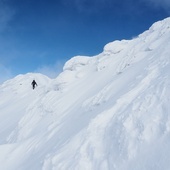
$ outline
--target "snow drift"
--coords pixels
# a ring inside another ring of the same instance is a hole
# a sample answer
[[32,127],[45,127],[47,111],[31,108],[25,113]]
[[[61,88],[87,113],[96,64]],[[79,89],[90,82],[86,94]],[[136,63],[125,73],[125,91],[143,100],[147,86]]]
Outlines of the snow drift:
[[[115,41],[106,45],[102,53],[93,57],[86,57],[80,56],[74,57],[66,63],[61,74],[55,79],[50,79],[44,75],[29,73],[25,75],[19,75],[13,79],[7,81],[0,86],[0,169],[7,170],[116,170],[170,170],[170,164],[170,90],[170,17],[152,25],[150,29],[146,31],[134,39],[130,40]],[[38,87],[33,91],[31,87],[31,83],[34,78],[38,82]]]

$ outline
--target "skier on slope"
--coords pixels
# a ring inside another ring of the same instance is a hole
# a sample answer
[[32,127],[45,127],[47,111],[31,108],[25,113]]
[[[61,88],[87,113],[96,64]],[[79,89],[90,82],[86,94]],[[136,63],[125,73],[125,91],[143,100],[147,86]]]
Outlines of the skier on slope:
[[31,84],[32,84],[33,90],[35,88],[35,84],[37,87],[37,84],[35,80],[33,80]]

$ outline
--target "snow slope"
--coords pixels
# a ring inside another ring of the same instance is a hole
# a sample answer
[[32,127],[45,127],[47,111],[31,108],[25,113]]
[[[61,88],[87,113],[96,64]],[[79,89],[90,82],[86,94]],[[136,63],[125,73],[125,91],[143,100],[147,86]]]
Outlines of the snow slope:
[[[50,79],[44,75],[29,73],[25,75],[19,75],[13,79],[7,81],[0,86],[0,169],[5,170],[114,170],[170,170],[170,164],[170,90],[170,17],[152,25],[151,28],[134,39],[130,40],[115,41],[106,45],[102,53],[93,57],[80,56],[74,57],[66,63],[61,74],[55,79]],[[34,90],[31,89],[31,83],[34,78],[38,82],[38,87]]]

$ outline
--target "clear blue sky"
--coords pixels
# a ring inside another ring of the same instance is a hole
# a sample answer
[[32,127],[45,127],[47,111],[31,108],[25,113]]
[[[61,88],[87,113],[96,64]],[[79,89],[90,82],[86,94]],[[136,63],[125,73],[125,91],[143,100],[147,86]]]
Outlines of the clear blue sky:
[[0,72],[1,76],[0,81],[1,82],[18,74],[24,74],[28,72],[40,72],[53,77],[60,72],[64,63],[73,56],[80,55],[85,55],[92,56],[101,53],[105,44],[115,40],[131,39],[149,28],[156,21],[161,20],[169,16],[170,12],[170,0],[113,0],[27,0],[0,0]]

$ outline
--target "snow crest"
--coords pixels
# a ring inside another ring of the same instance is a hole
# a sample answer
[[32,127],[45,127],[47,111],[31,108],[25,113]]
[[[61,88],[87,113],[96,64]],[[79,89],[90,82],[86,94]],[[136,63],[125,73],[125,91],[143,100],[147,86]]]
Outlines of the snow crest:
[[[114,41],[106,45],[102,53],[93,57],[79,56],[74,57],[66,63],[61,74],[55,79],[50,79],[44,75],[31,73],[24,75],[20,75],[0,85],[0,169],[7,170],[97,170],[166,170],[170,169],[169,160],[170,162],[170,104],[170,41],[170,17],[152,25],[150,29],[131,40]],[[30,84],[34,78],[39,85],[33,90]]]

